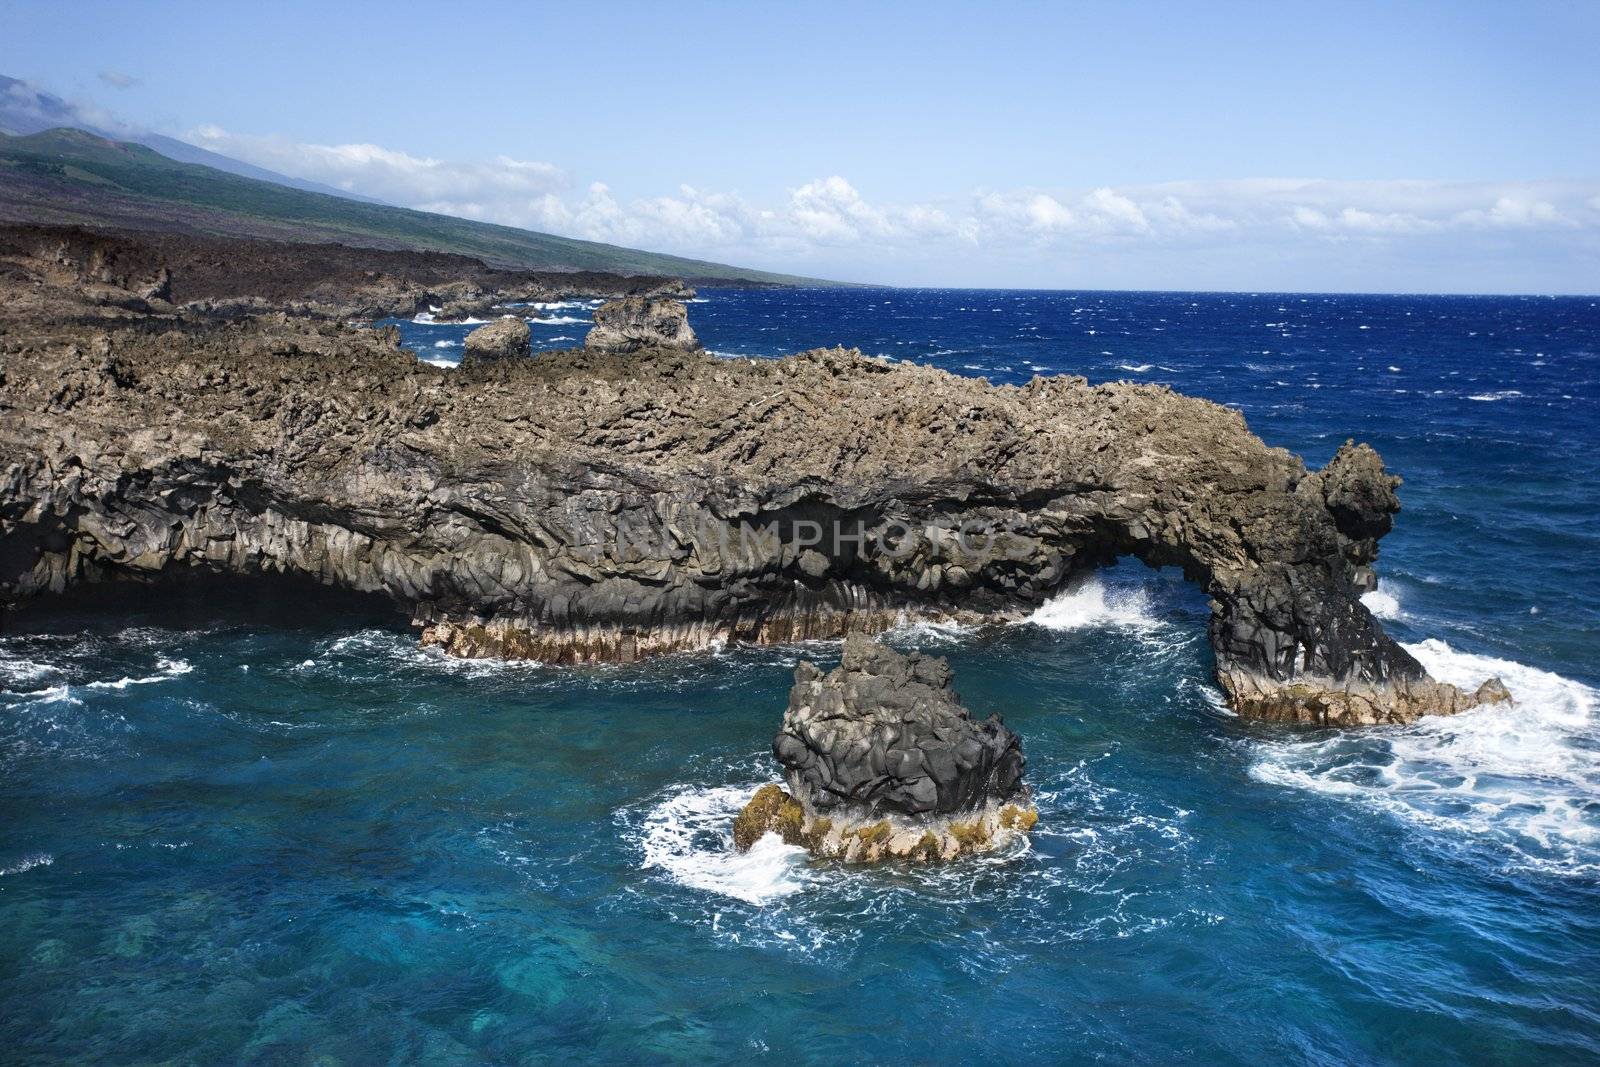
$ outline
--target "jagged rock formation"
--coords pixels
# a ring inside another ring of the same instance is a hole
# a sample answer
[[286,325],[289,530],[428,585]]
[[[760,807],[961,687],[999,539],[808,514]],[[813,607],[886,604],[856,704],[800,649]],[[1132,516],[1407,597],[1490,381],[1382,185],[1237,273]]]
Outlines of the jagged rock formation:
[[531,349],[531,331],[526,321],[516,316],[504,316],[496,321],[472,331],[465,339],[463,361],[492,361],[529,356]]
[[857,633],[846,638],[841,666],[826,676],[808,661],[799,664],[781,729],[772,746],[794,796],[810,810],[822,813],[858,807],[869,814],[944,815],[973,810],[990,800],[1009,801],[1019,793],[1024,762],[1019,738],[997,718],[974,722],[952,688],[952,676],[947,660],[916,654],[902,655]]
[[603,351],[629,352],[647,348],[695,350],[701,347],[687,320],[687,309],[680,301],[663,298],[628,297],[605,303],[594,311],[594,324],[585,340],[585,347]]
[[1024,763],[1020,739],[996,717],[975,722],[954,692],[948,662],[918,654],[902,655],[859,634],[846,638],[841,666],[826,676],[810,662],[801,662],[773,752],[785,771],[788,793],[773,785],[760,790],[735,822],[735,846],[744,849],[769,831],[820,856],[869,861],[888,858],[945,859],[998,846],[1016,832],[1029,830],[1038,816],[1021,782]]
[[1210,593],[1218,678],[1241,715],[1317,723],[1401,722],[1490,698],[1433,682],[1360,603],[1377,545],[1398,506],[1394,484],[1371,449],[1348,443],[1321,472],[1252,435],[1238,412],[1156,386],[1056,377],[1013,388],[832,349],[773,361],[727,361],[684,349],[578,350],[440,369],[420,363],[392,333],[276,314],[221,321],[197,317],[147,293],[161,284],[157,263],[123,270],[119,251],[93,271],[83,257],[59,267],[25,256],[0,263],[0,597],[9,604],[86,579],[174,580],[190,573],[289,574],[390,597],[414,617],[424,640],[456,654],[609,662],[725,641],[773,642],[883,630],[908,614],[991,621],[1025,614],[1078,574],[1125,555],[1180,568]]

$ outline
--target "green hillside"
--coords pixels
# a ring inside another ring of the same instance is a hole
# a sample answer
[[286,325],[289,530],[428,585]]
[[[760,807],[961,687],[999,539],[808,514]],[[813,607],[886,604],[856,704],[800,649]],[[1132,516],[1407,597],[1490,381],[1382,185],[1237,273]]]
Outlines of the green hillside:
[[707,283],[775,285],[829,285],[834,283],[666,255],[300,190],[170,159],[142,145],[108,140],[83,131],[62,128],[23,136],[0,135],[0,217],[29,222],[78,224],[136,229],[175,229],[216,235],[341,243],[362,246],[443,251],[475,256],[492,264],[527,269],[575,269],[676,276]]

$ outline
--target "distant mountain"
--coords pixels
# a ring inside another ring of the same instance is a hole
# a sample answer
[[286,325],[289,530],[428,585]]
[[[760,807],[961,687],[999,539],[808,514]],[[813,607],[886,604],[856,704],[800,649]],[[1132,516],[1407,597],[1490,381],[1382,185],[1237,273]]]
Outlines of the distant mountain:
[[88,131],[106,139],[126,141],[145,145],[174,160],[207,166],[244,177],[271,182],[293,188],[372,203],[383,203],[378,200],[319,183],[287,176],[219,154],[171,137],[146,131],[99,125],[72,105],[21,80],[0,75],[0,134],[25,135],[57,128],[70,128]]
[[364,247],[445,251],[473,256],[495,266],[547,270],[587,270],[682,277],[692,282],[791,286],[837,284],[620,247],[337,196],[230,173],[211,166],[175,160],[143,144],[108,139],[79,129],[50,129],[23,136],[0,135],[0,218],[28,222],[72,224],[139,230],[164,230],[308,242],[335,242]]

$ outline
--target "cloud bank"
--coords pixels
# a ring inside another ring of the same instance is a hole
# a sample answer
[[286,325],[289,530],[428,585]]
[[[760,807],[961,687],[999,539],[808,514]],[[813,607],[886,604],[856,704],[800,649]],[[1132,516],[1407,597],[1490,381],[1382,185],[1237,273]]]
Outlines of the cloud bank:
[[235,134],[210,125],[187,135],[193,143],[258,165],[416,208],[595,240],[778,269],[899,283],[1242,288],[1274,287],[1498,291],[1600,291],[1600,182],[1337,181],[1313,179],[1251,179],[1089,188],[983,189],[906,204],[871,199],[840,174],[814,177],[766,200],[683,185],[663,195],[621,198],[601,180],[581,184],[557,164],[502,157],[478,164],[443,161],[369,144],[319,145]]

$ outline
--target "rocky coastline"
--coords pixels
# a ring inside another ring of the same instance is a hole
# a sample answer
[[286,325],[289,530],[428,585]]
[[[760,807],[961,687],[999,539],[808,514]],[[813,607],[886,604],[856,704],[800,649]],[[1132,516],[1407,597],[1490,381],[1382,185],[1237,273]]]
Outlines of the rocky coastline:
[[[1210,595],[1218,684],[1245,717],[1330,725],[1402,722],[1505,698],[1496,683],[1469,694],[1434,681],[1360,603],[1398,506],[1397,482],[1370,448],[1348,442],[1321,471],[1254,436],[1236,411],[1161,387],[1060,376],[1008,387],[832,348],[775,360],[719,360],[668,329],[681,313],[640,301],[616,322],[596,322],[619,342],[522,358],[518,343],[449,371],[419,362],[393,331],[352,326],[343,320],[415,311],[456,284],[339,274],[340,282],[231,280],[215,261],[192,280],[195,256],[172,258],[135,237],[16,227],[0,240],[0,600],[10,607],[84,581],[178,581],[189,575],[293,576],[388,597],[414,620],[424,641],[457,655],[535,658],[558,663],[615,662],[731,641],[776,642],[881,631],[910,616],[986,621],[1021,617],[1082,573],[1124,556],[1179,568]],[[458,281],[492,306],[558,292],[529,277],[492,289],[476,276]],[[675,284],[655,278],[646,291],[583,294],[658,297]]]

